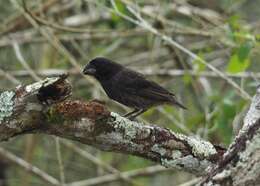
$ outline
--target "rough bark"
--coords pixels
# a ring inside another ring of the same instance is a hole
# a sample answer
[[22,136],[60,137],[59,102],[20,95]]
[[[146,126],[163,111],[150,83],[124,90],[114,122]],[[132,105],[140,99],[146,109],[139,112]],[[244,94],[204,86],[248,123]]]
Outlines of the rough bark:
[[221,159],[218,164],[212,167],[209,173],[205,179],[199,185],[233,185],[237,186],[252,185],[260,185],[260,118],[260,87],[258,87],[256,94],[253,99],[249,110],[244,120],[244,125],[235,139]]
[[81,142],[106,151],[111,151],[139,156],[161,164],[166,167],[170,167],[179,168],[200,175],[205,174],[207,167],[217,162],[225,151],[221,148],[213,145],[209,142],[193,137],[188,137],[184,135],[175,133],[166,128],[162,128],[155,125],[145,125],[141,123],[129,120],[115,113],[108,111],[102,102],[95,100],[88,102],[67,99],[71,93],[71,86],[66,80],[66,76],[54,78],[48,78],[42,81],[26,86],[20,86],[13,91],[7,91],[0,94],[0,141],[8,140],[12,137],[28,133],[41,133],[53,135]]
[[67,99],[71,94],[72,89],[65,76],[53,78],[48,78],[42,81],[30,85],[17,87],[15,90],[2,92],[0,95],[0,141],[8,140],[12,137],[29,133],[43,133],[73,140],[90,145],[102,150],[122,153],[134,155],[159,163],[166,167],[177,168],[188,171],[197,175],[204,175],[203,180],[197,185],[259,185],[260,181],[260,116],[260,87],[255,95],[248,113],[244,121],[244,126],[227,151],[204,140],[194,137],[189,137],[182,134],[178,134],[166,128],[159,127],[155,125],[145,125],[139,122],[131,121],[115,113],[109,111],[102,102],[95,100],[88,102]]

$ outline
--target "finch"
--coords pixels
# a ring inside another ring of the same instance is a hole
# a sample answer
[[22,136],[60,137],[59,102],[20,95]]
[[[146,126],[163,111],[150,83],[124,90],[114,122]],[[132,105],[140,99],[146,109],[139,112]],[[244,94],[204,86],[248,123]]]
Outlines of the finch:
[[130,118],[128,119],[133,119],[144,112],[151,107],[159,105],[166,104],[177,106],[183,109],[188,109],[177,101],[175,95],[154,82],[146,79],[142,74],[125,67],[117,63],[102,57],[98,57],[93,59],[84,67],[83,72],[85,75],[89,75],[94,77],[101,85],[109,98],[118,102],[128,107],[133,108],[133,110],[124,116]]

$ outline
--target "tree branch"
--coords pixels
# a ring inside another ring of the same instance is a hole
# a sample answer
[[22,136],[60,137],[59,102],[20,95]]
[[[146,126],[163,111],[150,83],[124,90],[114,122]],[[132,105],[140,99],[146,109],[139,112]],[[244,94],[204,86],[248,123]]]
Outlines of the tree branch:
[[259,185],[260,181],[260,132],[260,87],[257,88],[256,94],[253,98],[250,108],[244,120],[244,124],[238,135],[228,149],[216,166],[213,167],[206,178],[199,185],[234,185],[238,186],[247,185]]
[[65,100],[71,95],[71,86],[66,80],[66,76],[46,79],[27,86],[20,86],[14,91],[7,91],[0,94],[0,141],[8,140],[12,137],[29,133],[41,133],[53,135],[73,140],[90,145],[102,150],[122,153],[134,155],[159,163],[165,167],[178,168],[191,172],[198,175],[202,175],[206,173],[206,168],[216,163],[225,151],[221,148],[213,145],[209,142],[194,137],[190,137],[180,134],[174,133],[168,129],[159,127],[154,125],[145,125],[141,123],[129,120],[115,113],[108,111],[102,102],[95,100],[88,102],[84,102],[77,100]]

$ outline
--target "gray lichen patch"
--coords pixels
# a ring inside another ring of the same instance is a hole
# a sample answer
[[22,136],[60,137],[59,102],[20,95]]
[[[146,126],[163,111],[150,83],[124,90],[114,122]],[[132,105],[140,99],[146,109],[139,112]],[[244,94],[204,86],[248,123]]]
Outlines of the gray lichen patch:
[[183,156],[182,152],[178,150],[174,150],[173,152],[172,150],[172,159],[177,159],[182,157]]
[[169,158],[174,160],[175,159],[181,158],[183,155],[181,151],[177,150],[170,150],[166,148],[163,144],[155,144],[151,147],[151,151],[156,153],[160,155],[160,157],[169,157]]
[[123,131],[124,137],[128,139],[140,139],[148,137],[150,134],[150,129],[149,127],[145,127],[138,123],[133,121],[131,121],[123,117],[122,117],[116,113],[111,112],[111,116],[116,119],[112,122],[112,123],[115,129]]
[[250,181],[255,180],[259,180],[260,174],[259,169],[260,171],[260,164],[258,163],[260,158],[260,132],[258,132],[253,138],[252,140],[248,141],[247,140],[246,146],[247,144],[246,150],[240,153],[239,154],[239,160],[234,168],[232,166],[231,169],[230,169],[233,175],[234,179],[234,185],[246,185],[246,183],[250,183]]
[[198,138],[192,137],[188,137],[181,134],[178,134],[179,139],[184,140],[189,144],[192,150],[193,155],[194,155],[202,159],[205,158],[209,157],[213,155],[217,154],[217,152],[213,145],[211,143]]
[[244,131],[248,130],[249,127],[257,121],[260,117],[260,88],[258,88],[256,94],[253,98],[249,109],[244,119],[244,125],[242,129]]
[[231,175],[231,171],[229,170],[223,170],[222,172],[216,175],[212,178],[215,182],[216,181],[220,180],[220,181],[225,179],[229,177]]
[[[126,151],[131,153],[134,152],[142,152],[144,148],[145,147],[141,144],[138,144],[134,143],[129,139],[125,138],[120,132],[112,131],[114,132],[107,133],[103,133],[95,137],[95,139],[96,141],[103,150],[111,151],[111,149],[115,149],[115,148],[119,149],[122,148],[126,149]],[[101,142],[103,143],[100,143]]]
[[168,159],[162,158],[161,160],[161,164],[166,167],[169,168],[177,168],[183,170],[187,170],[187,171],[195,173],[197,175],[202,175],[206,173],[206,171],[207,167],[211,165],[210,161],[204,160],[201,161],[195,158],[191,155],[187,155],[189,156],[181,157],[182,158]]
[[248,157],[249,159],[251,155],[255,152],[259,152],[260,150],[260,131],[258,131],[258,133],[254,136],[252,140],[249,140],[246,142],[247,150],[242,152],[240,155],[240,159],[244,162],[244,161],[248,160]]
[[152,151],[157,153],[161,155],[159,156],[165,156],[167,152],[167,150],[165,148],[158,144],[154,144],[151,148],[151,152]]
[[171,139],[171,140],[166,141],[162,144],[165,144],[163,145],[172,149],[174,148],[177,149],[185,149],[185,144],[183,142],[174,140],[175,139]]
[[14,107],[14,99],[13,99],[15,95],[16,94],[12,91],[6,91],[0,94],[0,125],[1,123],[6,117],[10,117],[13,113]]

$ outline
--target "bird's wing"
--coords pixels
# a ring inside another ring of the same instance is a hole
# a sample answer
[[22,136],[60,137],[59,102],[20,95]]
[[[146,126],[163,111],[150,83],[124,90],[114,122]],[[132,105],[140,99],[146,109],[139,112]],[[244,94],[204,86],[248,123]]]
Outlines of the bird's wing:
[[122,89],[126,91],[131,94],[137,95],[145,98],[150,99],[161,101],[170,101],[176,96],[172,93],[171,93],[156,83],[152,81],[147,80],[142,74],[132,71],[128,69],[123,72],[125,77],[124,76],[125,82],[120,83]]
[[172,93],[171,93],[157,84],[153,82],[148,81],[146,80],[147,86],[145,87],[141,90],[139,91],[141,92],[143,96],[150,97],[148,98],[164,101],[173,101],[171,100],[175,99],[175,95]]

